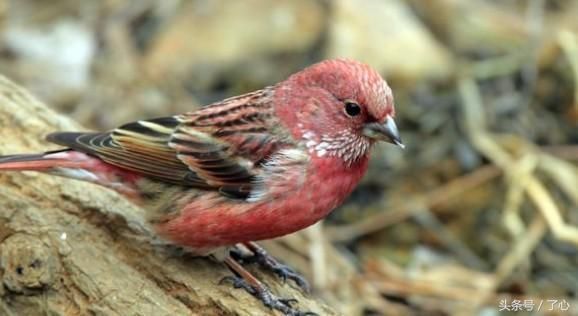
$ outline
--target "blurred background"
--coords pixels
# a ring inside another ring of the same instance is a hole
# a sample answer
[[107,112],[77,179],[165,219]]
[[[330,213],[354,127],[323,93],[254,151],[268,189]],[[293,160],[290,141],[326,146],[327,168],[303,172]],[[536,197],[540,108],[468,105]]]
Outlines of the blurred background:
[[370,172],[346,204],[335,211],[322,225],[265,245],[275,254],[305,274],[315,287],[314,294],[343,315],[578,315],[578,7],[578,1],[565,0],[426,0],[243,0],[139,1],[119,0],[85,1],[0,0],[0,73],[27,87],[44,102],[92,129],[109,129],[127,121],[185,112],[217,100],[274,84],[308,65],[327,58],[350,57],[367,63],[379,70],[392,86],[396,100],[398,124],[407,149],[380,144],[375,150]]

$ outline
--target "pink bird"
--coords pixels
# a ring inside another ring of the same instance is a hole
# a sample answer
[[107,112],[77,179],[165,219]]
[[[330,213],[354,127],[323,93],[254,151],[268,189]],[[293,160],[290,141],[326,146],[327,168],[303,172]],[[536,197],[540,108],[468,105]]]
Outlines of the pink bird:
[[377,140],[403,146],[393,119],[395,114],[391,89],[375,70],[357,61],[337,59],[323,61],[294,74],[281,83],[253,92],[227,99],[181,115],[133,122],[107,132],[59,132],[48,135],[47,140],[67,148],[40,154],[0,156],[0,171],[15,170],[33,170],[95,183],[116,190],[147,210],[148,218],[161,237],[174,244],[185,247],[199,255],[212,255],[224,261],[237,275],[231,279],[236,287],[242,287],[260,299],[269,307],[290,315],[304,315],[291,307],[291,301],[278,298],[239,264],[239,251],[229,252],[236,245],[243,245],[252,251],[257,261],[284,278],[290,278],[306,288],[306,282],[289,268],[276,261],[254,242],[281,236],[301,230],[324,218],[350,194],[367,170],[370,150]]

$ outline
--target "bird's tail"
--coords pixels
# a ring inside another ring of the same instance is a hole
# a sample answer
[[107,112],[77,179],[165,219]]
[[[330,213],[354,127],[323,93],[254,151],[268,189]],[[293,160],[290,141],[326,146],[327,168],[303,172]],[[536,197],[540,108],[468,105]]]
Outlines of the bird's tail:
[[37,171],[55,175],[94,183],[111,188],[130,197],[134,196],[135,188],[135,184],[138,179],[138,175],[109,164],[98,158],[84,153],[69,149],[33,154],[22,154],[16,155],[0,156],[0,172],[7,171]]
[[0,171],[40,171],[49,172],[56,168],[74,167],[78,165],[78,161],[71,161],[68,154],[69,150],[62,150],[57,151],[33,154],[23,154],[0,156]]

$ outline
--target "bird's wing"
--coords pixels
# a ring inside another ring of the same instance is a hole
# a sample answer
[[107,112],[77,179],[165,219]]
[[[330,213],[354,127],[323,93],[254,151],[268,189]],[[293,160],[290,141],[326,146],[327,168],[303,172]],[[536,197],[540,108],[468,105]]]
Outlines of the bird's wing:
[[138,121],[124,125],[110,132],[100,133],[56,133],[48,136],[48,140],[98,157],[111,164],[163,182],[209,190],[217,190],[232,198],[247,198],[252,190],[256,177],[269,156],[284,147],[291,146],[289,137],[284,133],[280,133],[266,89],[256,92],[225,100],[194,112],[172,117]]
[[309,156],[303,149],[297,148],[286,148],[278,151],[271,155],[264,164],[259,174],[253,182],[252,190],[246,200],[250,202],[266,201],[276,199],[293,192],[301,187],[304,183],[307,176],[307,168],[309,164]]

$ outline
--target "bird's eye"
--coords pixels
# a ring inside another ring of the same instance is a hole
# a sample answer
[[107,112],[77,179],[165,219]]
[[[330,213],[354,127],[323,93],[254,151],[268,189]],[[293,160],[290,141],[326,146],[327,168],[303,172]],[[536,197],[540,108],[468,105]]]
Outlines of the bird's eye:
[[345,102],[345,111],[347,115],[352,117],[355,116],[359,115],[361,112],[361,110],[360,105],[353,101],[348,100],[346,101]]

